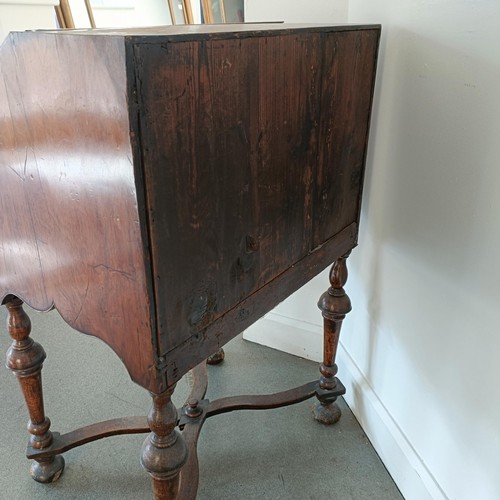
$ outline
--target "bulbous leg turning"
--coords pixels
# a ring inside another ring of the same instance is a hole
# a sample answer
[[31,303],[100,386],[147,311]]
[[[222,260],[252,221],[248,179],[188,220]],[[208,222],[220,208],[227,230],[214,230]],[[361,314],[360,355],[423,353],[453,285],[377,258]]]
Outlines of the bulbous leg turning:
[[[347,271],[346,260],[349,254],[347,254],[336,260],[331,269],[329,277],[331,286],[320,298],[318,304],[324,319],[324,338],[323,361],[320,367],[320,377],[319,384],[322,389],[335,390],[338,382],[336,375],[338,370],[335,361],[342,322],[346,315],[351,309],[350,299],[343,288],[347,280]],[[340,409],[335,401],[336,398],[327,402],[317,402],[313,408],[313,414],[315,419],[323,424],[330,425],[335,423],[340,419],[341,413]]]
[[[54,439],[50,430],[50,420],[45,416],[42,387],[41,371],[46,355],[41,345],[35,342],[29,337],[31,330],[31,321],[23,309],[23,302],[17,298],[12,298],[6,305],[8,312],[8,330],[13,342],[7,352],[6,365],[17,377],[28,409],[29,417],[28,430],[31,435],[29,445],[33,448],[41,450],[50,446]],[[57,455],[52,458],[33,460],[30,473],[34,480],[43,483],[48,483],[56,481],[62,473],[64,468],[64,460],[62,456]]]
[[148,417],[148,422],[152,432],[146,439],[142,448],[141,463],[152,479],[154,496],[155,500],[174,500],[178,498],[180,471],[187,460],[188,454],[186,445],[183,436],[176,430],[177,420],[177,411],[171,400],[175,385],[159,395],[153,394],[153,405]]

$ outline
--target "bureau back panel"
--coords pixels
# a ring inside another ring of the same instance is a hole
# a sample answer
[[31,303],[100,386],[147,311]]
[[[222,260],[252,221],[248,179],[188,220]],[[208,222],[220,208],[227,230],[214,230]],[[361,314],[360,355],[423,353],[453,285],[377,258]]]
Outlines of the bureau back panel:
[[298,30],[269,34],[263,33],[155,43],[137,43],[134,48],[142,155],[150,234],[160,351],[166,353],[194,335],[202,335],[207,327],[245,298],[263,287],[348,225],[357,222],[379,30],[365,29],[339,32]]

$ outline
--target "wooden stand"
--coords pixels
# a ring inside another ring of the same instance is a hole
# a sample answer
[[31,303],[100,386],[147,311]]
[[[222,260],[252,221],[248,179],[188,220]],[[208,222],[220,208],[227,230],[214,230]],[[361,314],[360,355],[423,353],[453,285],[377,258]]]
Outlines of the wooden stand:
[[23,309],[21,300],[14,297],[6,304],[9,311],[9,332],[14,341],[7,355],[7,366],[18,376],[30,416],[28,428],[32,436],[27,447],[27,457],[34,460],[31,470],[32,477],[39,482],[52,482],[58,479],[65,467],[61,453],[90,442],[115,435],[150,432],[142,447],[141,463],[152,479],[155,500],[179,499],[186,500],[195,499],[199,478],[197,451],[197,442],[202,426],[208,417],[237,410],[260,410],[277,408],[294,404],[316,396],[320,407],[329,410],[338,396],[344,393],[345,389],[335,377],[335,384],[329,383],[322,377],[321,382],[313,381],[297,388],[273,394],[256,396],[238,396],[222,398],[212,402],[204,398],[208,387],[207,363],[203,362],[192,370],[193,388],[184,406],[177,410],[171,400],[175,385],[160,394],[152,394],[153,404],[148,417],[126,417],[94,424],[63,435],[49,431],[50,421],[44,414],[41,378],[41,369],[45,354],[41,346],[29,338],[30,321]]

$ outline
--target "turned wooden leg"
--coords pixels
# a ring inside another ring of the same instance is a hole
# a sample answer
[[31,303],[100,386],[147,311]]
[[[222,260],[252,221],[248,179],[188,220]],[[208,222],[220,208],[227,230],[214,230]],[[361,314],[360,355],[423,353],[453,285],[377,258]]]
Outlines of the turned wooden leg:
[[178,498],[179,478],[179,473],[188,456],[187,449],[183,436],[176,430],[177,420],[177,411],[171,399],[175,385],[159,395],[153,394],[153,405],[148,416],[148,423],[152,432],[146,439],[143,445],[141,457],[141,463],[152,478],[154,496],[155,500],[173,500]]
[[[320,298],[318,305],[322,312],[324,320],[324,357],[320,369],[321,375],[319,384],[322,389],[334,390],[337,385],[336,373],[338,369],[335,360],[342,322],[346,315],[351,309],[350,300],[343,288],[347,280],[348,275],[346,261],[349,254],[347,254],[336,260],[331,269],[329,277],[331,286]],[[342,413],[335,401],[336,398],[327,402],[317,402],[313,410],[314,418],[323,424],[335,424],[339,419]]]
[[[50,429],[50,420],[45,416],[42,389],[41,371],[46,354],[41,346],[30,338],[31,323],[29,318],[23,309],[23,303],[19,298],[15,298],[5,304],[8,310],[8,330],[13,342],[7,353],[6,366],[15,374],[18,379],[25,399],[29,414],[28,430],[31,434],[30,447],[41,450],[50,446],[53,439]],[[64,458],[60,455],[45,459],[33,460],[31,468],[31,475],[37,482],[48,483],[58,480],[64,468]]]

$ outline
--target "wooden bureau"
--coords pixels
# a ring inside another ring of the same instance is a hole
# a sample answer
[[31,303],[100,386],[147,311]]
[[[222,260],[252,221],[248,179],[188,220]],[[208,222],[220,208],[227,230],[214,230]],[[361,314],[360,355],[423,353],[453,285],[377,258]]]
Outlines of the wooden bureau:
[[[59,477],[64,464],[60,453],[82,443],[114,434],[151,431],[141,453],[143,465],[152,477],[155,498],[194,498],[197,484],[196,440],[204,419],[223,411],[249,407],[273,407],[317,396],[316,419],[330,424],[340,417],[334,400],[344,390],[336,377],[335,354],[342,319],[351,307],[343,288],[347,275],[345,258],[356,244],[380,27],[267,24],[245,24],[113,30],[73,30],[12,33],[0,49],[0,214],[0,298],[9,310],[9,331],[13,340],[6,363],[18,375],[30,414],[28,457],[33,458],[32,476],[44,483]],[[204,399],[204,360],[333,262],[329,288],[318,303],[325,319],[325,356],[319,381],[279,395],[215,402]],[[43,408],[40,374],[45,352],[32,338],[23,302],[41,312],[55,308],[72,328],[103,339],[123,361],[132,379],[152,394],[154,404],[149,416],[102,423],[64,436],[53,434]],[[188,404],[177,412],[170,399],[176,382],[195,366],[195,388]]]

